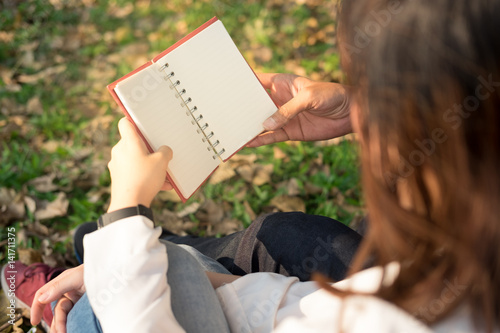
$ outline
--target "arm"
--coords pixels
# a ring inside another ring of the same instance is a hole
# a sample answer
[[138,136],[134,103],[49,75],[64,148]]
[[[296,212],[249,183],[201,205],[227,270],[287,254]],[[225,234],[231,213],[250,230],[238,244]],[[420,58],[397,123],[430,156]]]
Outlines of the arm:
[[[84,279],[89,301],[105,332],[109,331],[132,332],[142,331],[153,332],[184,332],[174,317],[170,304],[170,289],[166,277],[168,262],[165,246],[159,242],[160,228],[153,229],[153,223],[147,218],[140,216],[133,216],[116,222],[84,237],[84,245],[86,253]],[[145,145],[129,121],[123,118],[119,123],[119,130],[122,138],[112,151],[112,158],[108,165],[111,175],[111,202],[108,212],[140,204],[149,207],[155,195],[163,188],[172,188],[165,181],[167,166],[172,156],[171,149],[162,146],[157,153],[149,154]]]
[[319,82],[289,74],[274,74],[262,73],[257,75],[264,87],[269,90],[272,98],[280,107],[278,111],[265,121],[262,126],[267,130],[247,145],[253,147],[271,143],[292,140],[309,141],[330,139],[353,132],[350,121],[350,89],[340,84],[328,82]]
[[230,283],[240,278],[241,276],[225,274],[218,273],[212,272],[206,272],[206,274],[210,281],[214,289],[216,289],[221,286],[225,284]]
[[[153,224],[149,219],[141,216],[134,216],[118,221],[85,237],[84,242],[86,254],[85,265],[65,272],[39,290],[35,296],[32,308],[32,323],[36,324],[40,321],[44,306],[61,297],[55,309],[55,321],[52,325],[54,332],[65,332],[66,316],[80,296],[86,291],[95,314],[99,318],[105,332],[117,331],[124,332],[146,331],[151,332],[184,332],[173,315],[170,305],[170,289],[167,283],[166,274],[168,262],[165,247],[158,239],[161,232],[159,228],[153,229]],[[112,158],[108,165],[112,178],[110,206],[108,212],[140,204],[149,206],[154,197],[160,189],[171,189],[171,185],[165,181],[166,169],[173,152],[167,147],[161,147],[157,153],[149,154],[144,144],[130,122],[123,118],[118,125],[122,138],[112,151]]]

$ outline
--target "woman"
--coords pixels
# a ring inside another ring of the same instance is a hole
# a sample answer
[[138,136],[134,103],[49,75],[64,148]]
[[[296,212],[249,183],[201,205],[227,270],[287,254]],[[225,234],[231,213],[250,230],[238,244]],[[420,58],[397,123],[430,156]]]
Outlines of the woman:
[[[294,278],[268,273],[249,274],[239,278],[229,275],[208,275],[218,294],[216,299],[208,289],[190,302],[209,304],[214,311],[206,316],[192,311],[191,319],[208,325],[215,321],[220,322],[219,331],[251,332],[315,332],[332,331],[355,332],[449,332],[498,331],[500,320],[500,261],[497,248],[500,241],[499,208],[500,194],[499,159],[496,148],[500,146],[499,118],[500,96],[500,40],[492,33],[499,30],[500,2],[491,0],[472,1],[460,0],[387,1],[354,0],[343,3],[340,34],[345,69],[351,83],[356,87],[351,105],[352,126],[360,138],[364,188],[370,219],[368,234],[356,258],[350,279],[331,285],[318,275],[319,282],[301,282]],[[184,331],[184,319],[170,311],[169,296],[175,289],[164,276],[173,254],[168,244],[166,255],[148,218],[136,216],[119,221],[86,237],[85,286],[93,308],[105,331],[133,331],[142,327],[142,331]],[[163,184],[163,174],[168,158],[168,150],[147,156],[130,124],[121,121],[120,128],[123,137],[110,164],[113,179],[112,192],[112,209],[143,204],[147,206]],[[35,298],[33,320],[38,321],[42,304],[57,299],[62,293],[83,287],[82,267],[57,278],[40,290]],[[119,293],[112,293],[106,306],[99,304],[99,294],[111,288],[105,284],[114,276],[105,267],[130,267],[135,268],[121,271],[131,275]],[[99,250],[98,244],[106,240],[122,250],[130,250],[136,261],[121,263]],[[149,171],[146,178],[120,182],[133,172],[120,173],[119,162]],[[119,231],[121,240],[136,236],[137,244],[121,244],[110,237]],[[285,126],[262,137],[289,137]],[[283,89],[282,76],[274,76],[270,82],[271,88]],[[375,262],[378,267],[357,273],[368,262]],[[307,113],[302,113],[292,121],[307,122]],[[308,89],[311,99],[316,98],[315,89]],[[196,285],[208,284],[200,277]],[[40,301],[39,296],[48,292],[48,296]],[[93,281],[100,272],[101,281]]]
[[[495,18],[500,12],[500,3],[496,1],[477,1],[473,2],[444,0],[391,2],[367,1],[363,9],[356,0],[345,4],[346,26],[357,28],[343,29],[343,37],[352,44],[344,43],[344,51],[351,53],[348,76],[358,86],[357,107],[353,121],[361,138],[364,188],[372,225],[356,261],[358,269],[369,254],[375,256],[380,266],[395,261],[400,263],[401,270],[394,282],[378,291],[378,296],[395,304],[428,324],[436,323],[461,309],[471,309],[480,328],[489,330],[498,325],[500,318],[500,262],[497,249],[500,233],[498,219],[500,195],[500,179],[496,171],[500,162],[497,150],[500,145],[499,119],[500,95],[500,41],[491,34],[499,29],[499,21]],[[368,46],[359,52],[350,48],[364,31]]]

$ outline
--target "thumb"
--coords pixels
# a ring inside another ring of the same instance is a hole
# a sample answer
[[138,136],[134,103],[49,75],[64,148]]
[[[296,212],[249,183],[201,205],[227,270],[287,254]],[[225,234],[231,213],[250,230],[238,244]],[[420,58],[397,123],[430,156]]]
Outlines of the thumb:
[[173,157],[173,152],[171,148],[167,146],[161,146],[156,153],[160,154],[162,158],[163,160],[164,158],[167,162],[170,161]]
[[286,103],[281,106],[274,114],[264,121],[263,126],[267,131],[271,131],[279,129],[286,125],[286,124],[298,114],[309,109],[310,100],[306,98],[300,94],[291,99]]

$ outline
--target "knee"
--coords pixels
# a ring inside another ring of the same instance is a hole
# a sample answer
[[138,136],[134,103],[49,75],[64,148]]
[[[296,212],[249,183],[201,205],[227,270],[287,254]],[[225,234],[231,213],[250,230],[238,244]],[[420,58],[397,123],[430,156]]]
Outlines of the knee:
[[303,226],[304,222],[307,222],[307,214],[300,212],[277,212],[264,215],[254,221],[250,227],[254,228],[258,230],[266,230],[266,232],[278,231],[283,231],[285,228],[289,230],[293,230],[297,227]]
[[281,212],[265,215],[259,220],[257,225],[254,226],[257,230],[256,234],[259,239],[279,239],[286,238],[290,240],[294,239],[298,240],[312,235],[320,234],[325,232],[325,225],[323,220],[318,216],[313,216],[300,212]]

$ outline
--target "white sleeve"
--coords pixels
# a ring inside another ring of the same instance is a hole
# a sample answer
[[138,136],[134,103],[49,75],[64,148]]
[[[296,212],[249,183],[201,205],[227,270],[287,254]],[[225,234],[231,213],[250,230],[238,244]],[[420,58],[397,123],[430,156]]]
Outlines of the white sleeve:
[[[256,273],[246,275],[230,283],[217,288],[216,292],[219,298],[232,332],[253,333],[266,333],[270,332],[281,333],[337,332],[354,333],[376,332],[399,333],[431,333],[430,329],[410,315],[392,304],[373,296],[351,296],[343,298],[332,294],[313,281],[301,282],[296,278],[270,273]],[[337,286],[339,289],[348,287],[363,292],[368,292],[385,281],[382,274],[382,268],[376,267],[359,273]]]
[[160,228],[153,229],[153,224],[148,218],[141,216],[134,216],[116,222],[107,226],[84,237],[85,258],[84,275],[84,282],[90,303],[105,333],[116,332],[185,332],[176,320],[171,309],[170,290],[166,275],[168,264],[166,248],[159,240]]

